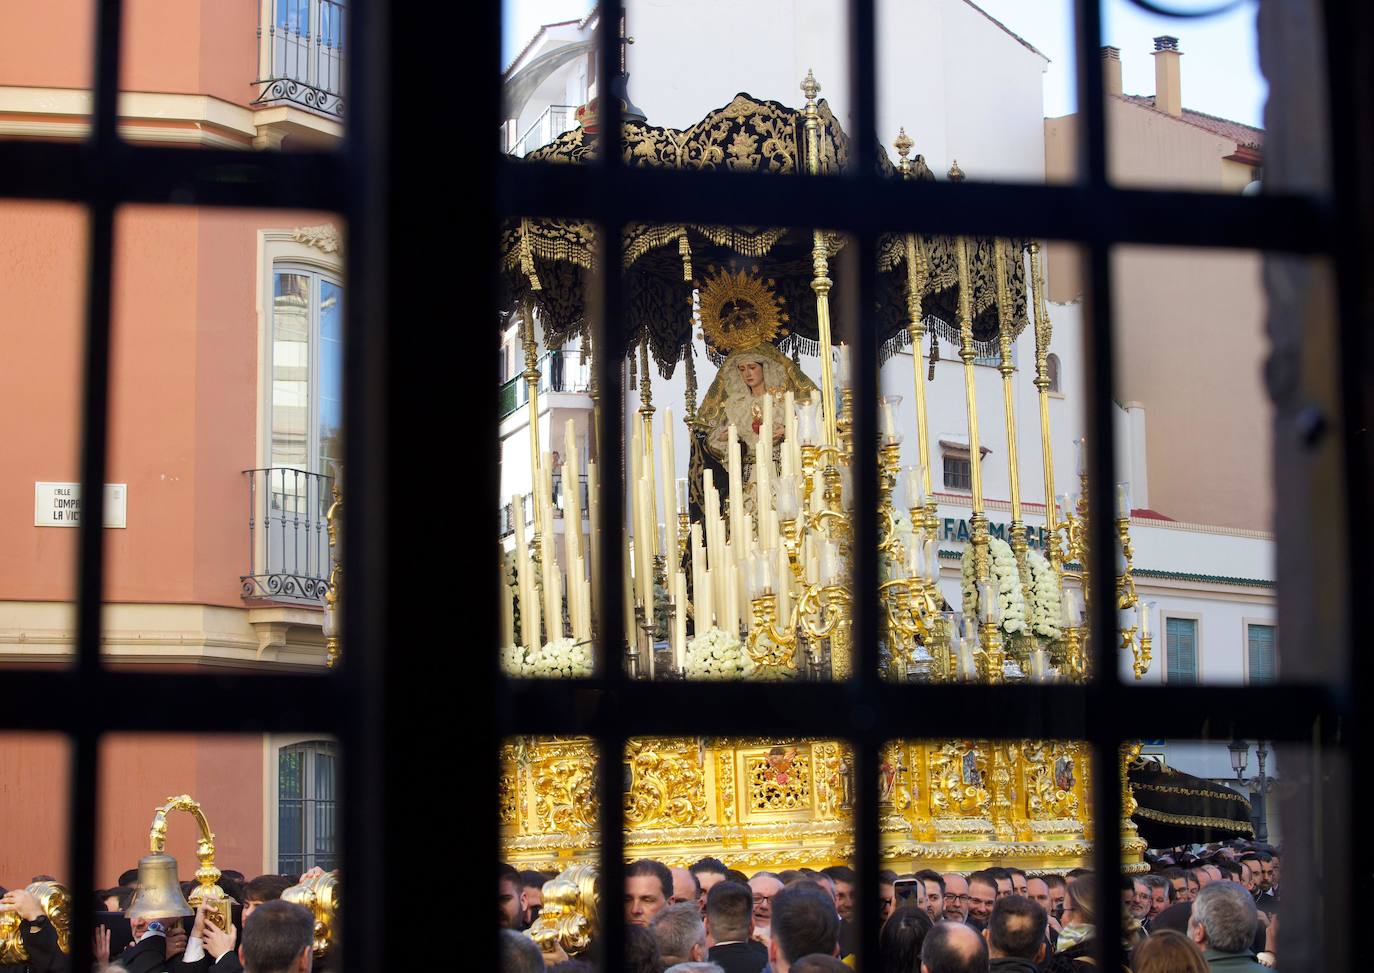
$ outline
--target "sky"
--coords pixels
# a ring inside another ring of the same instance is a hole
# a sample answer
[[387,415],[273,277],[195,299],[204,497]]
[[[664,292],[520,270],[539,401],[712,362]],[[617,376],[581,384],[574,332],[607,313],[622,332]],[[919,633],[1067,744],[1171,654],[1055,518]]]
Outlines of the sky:
[[[1185,107],[1261,127],[1267,84],[1259,72],[1255,22],[1259,0],[1245,0],[1227,14],[1201,19],[1172,19],[1144,12],[1126,0],[1103,0],[1104,43],[1121,49],[1124,90],[1127,94],[1154,94],[1153,37],[1162,34],[1177,36],[1182,54],[1182,86]],[[976,0],[979,6],[1051,59],[1044,78],[1044,112],[1049,118],[1075,111],[1076,101],[1072,14],[1073,0]],[[592,0],[503,0],[503,65],[508,65],[543,23],[581,18],[592,8]],[[1220,0],[1171,0],[1171,6],[1183,10],[1215,6]]]

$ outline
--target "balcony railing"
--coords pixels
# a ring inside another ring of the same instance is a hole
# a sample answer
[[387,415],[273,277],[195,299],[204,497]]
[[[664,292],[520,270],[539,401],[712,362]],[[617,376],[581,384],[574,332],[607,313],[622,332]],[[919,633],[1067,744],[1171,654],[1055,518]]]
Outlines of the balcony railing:
[[325,516],[331,501],[329,476],[290,468],[244,470],[248,483],[248,572],[241,576],[242,594],[246,600],[272,600],[320,604],[328,587],[330,561]]
[[519,157],[523,157],[532,151],[550,143],[560,135],[576,126],[574,114],[576,110],[575,106],[561,105],[551,105],[542,112],[509,150],[509,154]]
[[267,66],[265,75],[257,82],[262,87],[253,104],[294,103],[341,119],[343,115],[342,95],[345,72],[345,49],[346,5],[338,0],[270,0],[270,21],[259,26],[259,43],[266,46],[260,61]]
[[[562,519],[565,506],[562,491],[561,473],[555,472],[553,479],[553,503],[555,519]],[[500,507],[500,536],[504,537],[514,533],[515,525],[512,504],[508,503]],[[580,508],[584,522],[589,520],[588,505],[588,485],[587,478],[584,474],[579,476]],[[524,494],[524,511],[526,528],[532,527],[534,520],[534,509],[532,501],[532,494]]]
[[[592,362],[582,362],[582,354],[579,349],[550,351],[540,358],[538,365],[541,375],[539,385],[540,392],[562,392],[577,393],[590,391],[592,375]],[[515,377],[502,384],[498,392],[500,412],[502,419],[528,403],[528,386],[522,373],[517,373]]]

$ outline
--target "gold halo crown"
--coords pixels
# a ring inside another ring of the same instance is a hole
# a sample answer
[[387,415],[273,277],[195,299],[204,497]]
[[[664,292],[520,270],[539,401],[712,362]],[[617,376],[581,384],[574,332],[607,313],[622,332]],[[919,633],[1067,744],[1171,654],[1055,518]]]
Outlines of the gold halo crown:
[[787,335],[789,316],[784,310],[784,299],[775,292],[776,281],[759,277],[759,268],[755,266],[748,270],[733,271],[727,268],[710,267],[703,280],[695,283],[699,293],[699,310],[704,338],[717,350],[727,354],[773,342],[780,335]]

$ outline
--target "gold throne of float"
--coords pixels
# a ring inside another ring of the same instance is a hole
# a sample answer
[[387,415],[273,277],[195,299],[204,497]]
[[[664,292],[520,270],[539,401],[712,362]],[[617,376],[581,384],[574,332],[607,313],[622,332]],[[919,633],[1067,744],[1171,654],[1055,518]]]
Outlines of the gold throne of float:
[[[707,855],[747,872],[853,863],[854,853],[854,776],[850,749],[839,741],[809,739],[637,738],[630,741],[622,764],[626,859],[652,858],[671,866],[686,866]],[[903,873],[927,867],[962,872],[1000,863],[1040,872],[1061,872],[1090,863],[1092,834],[1086,747],[1067,742],[897,741],[883,747],[879,773],[881,852],[883,866]],[[517,867],[557,872],[577,863],[598,864],[595,745],[590,738],[525,738],[508,742],[501,753],[500,818],[505,859]],[[1123,857],[1129,867],[1141,864],[1144,845],[1131,829],[1123,828]]]

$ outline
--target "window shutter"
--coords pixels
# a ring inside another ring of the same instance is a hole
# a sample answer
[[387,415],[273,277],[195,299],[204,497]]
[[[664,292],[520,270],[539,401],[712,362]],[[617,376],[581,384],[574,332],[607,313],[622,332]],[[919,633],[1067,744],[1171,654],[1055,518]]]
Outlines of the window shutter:
[[1272,683],[1277,681],[1277,667],[1275,633],[1275,627],[1267,625],[1248,625],[1247,630],[1249,683]]
[[1166,649],[1168,666],[1167,681],[1172,684],[1193,685],[1198,681],[1197,665],[1196,620],[1188,619],[1169,618],[1166,625],[1167,639]]

